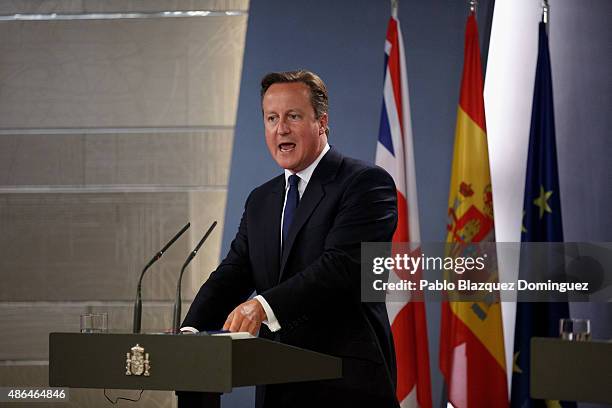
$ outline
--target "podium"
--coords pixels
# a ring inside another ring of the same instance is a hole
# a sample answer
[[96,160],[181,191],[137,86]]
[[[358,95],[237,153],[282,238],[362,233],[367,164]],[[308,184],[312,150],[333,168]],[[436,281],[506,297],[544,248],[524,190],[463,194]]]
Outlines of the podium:
[[228,336],[150,334],[70,333],[50,333],[49,338],[49,385],[54,387],[161,390],[177,391],[180,406],[220,407],[220,393],[229,392],[235,387],[341,378],[342,372],[341,359],[323,354],[259,338],[232,339]]
[[533,337],[531,341],[531,374],[530,393],[532,398],[554,400],[577,401],[612,404],[612,342],[596,341],[569,341],[552,338],[541,338]]

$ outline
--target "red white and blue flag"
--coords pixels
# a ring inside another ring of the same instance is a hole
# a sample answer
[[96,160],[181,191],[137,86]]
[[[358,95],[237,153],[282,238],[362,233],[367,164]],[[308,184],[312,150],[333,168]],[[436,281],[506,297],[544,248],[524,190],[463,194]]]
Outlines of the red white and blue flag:
[[[396,184],[398,201],[398,225],[393,237],[393,242],[409,242],[418,244],[420,240],[414,159],[408,87],[403,44],[399,21],[395,15],[390,19],[387,31],[385,46],[385,71],[383,99],[379,135],[376,153],[376,164],[385,169],[393,178]],[[432,408],[426,317],[424,303],[411,300],[408,294],[404,301],[386,302],[394,340],[397,366],[397,397],[402,408],[411,407]],[[391,271],[389,281],[396,281],[401,278]],[[410,250],[420,251],[417,247]]]

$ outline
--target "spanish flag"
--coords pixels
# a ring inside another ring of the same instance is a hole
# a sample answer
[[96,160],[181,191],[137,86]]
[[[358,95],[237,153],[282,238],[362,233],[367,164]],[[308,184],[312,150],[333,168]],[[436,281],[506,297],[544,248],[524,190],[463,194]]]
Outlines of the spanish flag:
[[[473,12],[467,19],[465,39],[464,62],[455,136],[455,141],[449,197],[447,242],[466,243],[484,241],[495,241],[492,194],[483,95],[483,82],[477,24]],[[501,309],[501,303],[467,302],[443,302],[442,307],[440,348],[440,368],[444,377],[447,399],[455,408],[508,407],[508,393]]]

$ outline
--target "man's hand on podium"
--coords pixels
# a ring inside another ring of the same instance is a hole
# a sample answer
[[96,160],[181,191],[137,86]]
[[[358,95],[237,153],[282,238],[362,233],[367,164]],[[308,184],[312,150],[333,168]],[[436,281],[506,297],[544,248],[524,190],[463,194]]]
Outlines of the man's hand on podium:
[[228,316],[222,330],[228,330],[231,332],[248,332],[252,335],[256,335],[263,321],[267,319],[266,314],[260,302],[255,299],[251,299],[237,306]]

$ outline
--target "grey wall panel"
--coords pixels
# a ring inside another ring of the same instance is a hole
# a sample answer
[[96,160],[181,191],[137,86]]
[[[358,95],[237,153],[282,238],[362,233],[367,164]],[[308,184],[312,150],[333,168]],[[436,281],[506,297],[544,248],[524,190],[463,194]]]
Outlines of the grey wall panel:
[[248,0],[130,0],[15,0],[9,1],[5,0],[0,3],[0,14],[27,13],[59,13],[100,12],[114,12],[118,11],[131,12],[145,12],[171,10],[248,10]]
[[[25,386],[29,387],[40,386],[48,386],[48,365],[37,365],[33,366],[0,366],[0,386]],[[103,390],[99,389],[69,389],[69,400],[66,404],[37,402],[33,405],[37,408],[65,407],[86,408],[107,408],[111,405],[104,397]],[[138,403],[130,402],[129,407],[171,408],[176,406],[176,399],[172,392],[160,391],[145,391],[142,395],[141,399]],[[108,396],[114,400],[119,396],[131,398],[138,398],[139,391],[131,390],[107,390]],[[24,403],[6,405],[10,407],[12,406],[25,407]],[[121,403],[119,406],[129,406]]]
[[105,127],[234,125],[246,21],[245,16],[176,19],[3,22],[0,26],[0,52],[3,57],[0,66],[0,122],[3,128]]
[[41,306],[29,305],[18,306],[14,305],[0,305],[0,327],[11,328],[0,331],[0,360],[48,360],[48,333],[52,331],[63,332],[78,332],[80,328],[80,315],[86,312],[85,306],[55,306],[45,305]]
[[83,10],[87,12],[112,11],[120,10],[123,11],[136,11],[140,12],[166,10],[248,10],[249,0],[145,0],[82,0],[83,6]]
[[[47,385],[47,366],[35,365],[47,359],[49,331],[78,330],[80,314],[86,311],[108,311],[110,329],[131,332],[133,299],[140,268],[189,220],[193,227],[155,264],[143,281],[143,331],[169,329],[177,276],[181,265],[214,219],[220,223],[183,277],[183,316],[199,287],[218,263],[247,16],[248,0],[25,0],[0,2],[0,54],[0,277],[0,385]],[[55,21],[49,14],[40,21],[10,21],[12,13],[55,13],[91,18],[87,13],[141,12],[140,18],[69,20],[66,15]],[[105,407],[109,405],[99,390],[72,390],[70,407]],[[146,391],[140,401],[129,406],[154,407],[176,407],[173,393]],[[168,10],[219,10],[213,17],[165,18],[153,13]],[[137,391],[110,391],[111,395],[135,396]],[[217,16],[225,10],[242,10],[238,15]]]
[[83,137],[78,135],[3,135],[0,138],[0,186],[57,184],[62,185],[83,185],[84,166]]
[[[132,302],[110,303],[104,304],[98,301],[93,307],[85,302],[72,303],[68,302],[60,303],[28,303],[21,302],[0,305],[0,326],[11,329],[0,331],[0,360],[23,361],[48,361],[48,335],[52,332],[78,332],[80,328],[80,315],[84,313],[95,313],[104,312],[108,313],[108,325],[109,331],[128,333],[132,331],[133,313]],[[156,333],[170,331],[172,323],[173,302],[143,302],[142,332]],[[182,316],[186,315],[190,302],[182,302]]]
[[84,134],[46,134],[0,135],[0,187],[31,186],[127,186],[131,185],[146,186],[164,186],[193,187],[212,186],[225,187],[227,183],[233,135],[232,129],[188,132]]
[[48,365],[30,365],[26,366],[18,365],[9,365],[7,366],[0,366],[0,386],[48,386]]
[[0,13],[4,14],[25,13],[41,13],[62,12],[79,11],[83,10],[83,0],[31,0],[27,1],[21,0],[16,0],[12,1],[6,1],[0,2]]
[[[222,220],[226,192],[220,191],[199,192],[162,193],[0,194],[0,246],[2,252],[0,267],[3,283],[0,287],[0,300],[49,300],[132,299],[140,271],[151,257],[194,215],[192,227],[165,255],[153,268],[143,283],[144,299],[174,299],[176,275],[187,256],[213,220]],[[189,278],[185,283],[185,295],[190,296],[217,263],[220,249],[221,233],[220,227],[211,237],[191,267]]]
[[[173,302],[143,302],[142,327],[142,333],[158,333],[171,331],[172,325]],[[114,304],[108,304],[92,306],[87,308],[88,312],[95,313],[105,312],[108,313],[108,318],[109,330],[114,332],[127,333],[132,332],[133,326],[133,304],[130,302],[127,304],[118,305]],[[186,300],[181,303],[182,318],[184,318],[191,304],[191,300]]]
[[226,186],[228,178],[233,130],[217,130],[205,132],[173,133],[166,134],[88,135],[85,139],[85,184],[118,184],[200,186]]
[[226,256],[221,251],[222,238],[225,219],[225,211],[227,194],[224,192],[215,195],[200,193],[191,193],[189,201],[189,218],[192,222],[191,233],[191,244],[190,251],[194,248],[213,222],[217,221],[217,225],[188,268],[184,273],[182,287],[183,299],[193,299],[201,286],[208,278],[210,274],[218,265],[221,257]]

